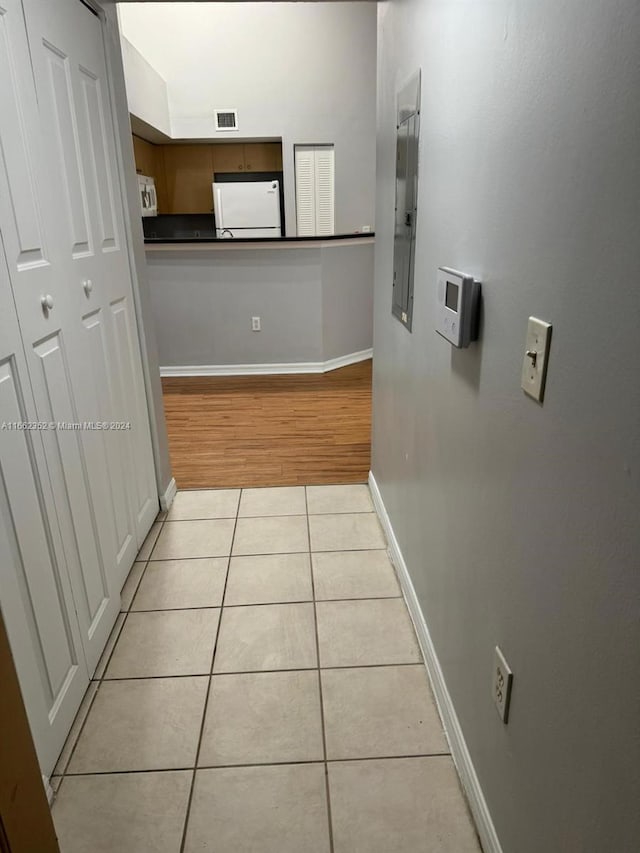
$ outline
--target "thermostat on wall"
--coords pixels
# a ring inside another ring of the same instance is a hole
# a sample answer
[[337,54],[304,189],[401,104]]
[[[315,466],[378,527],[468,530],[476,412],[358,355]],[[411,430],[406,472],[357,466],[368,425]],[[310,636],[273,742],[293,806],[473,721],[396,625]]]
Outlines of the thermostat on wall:
[[473,277],[442,266],[438,271],[436,331],[456,347],[460,348],[467,347],[471,341],[476,340],[478,335],[478,320],[480,285]]

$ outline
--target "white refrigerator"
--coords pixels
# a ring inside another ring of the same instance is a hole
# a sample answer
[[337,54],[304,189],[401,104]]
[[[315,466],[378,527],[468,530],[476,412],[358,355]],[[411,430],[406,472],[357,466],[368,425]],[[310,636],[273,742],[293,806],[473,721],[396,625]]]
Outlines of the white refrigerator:
[[219,182],[213,183],[213,190],[216,231],[216,237],[221,239],[271,237],[281,237],[280,197],[279,180],[259,181]]

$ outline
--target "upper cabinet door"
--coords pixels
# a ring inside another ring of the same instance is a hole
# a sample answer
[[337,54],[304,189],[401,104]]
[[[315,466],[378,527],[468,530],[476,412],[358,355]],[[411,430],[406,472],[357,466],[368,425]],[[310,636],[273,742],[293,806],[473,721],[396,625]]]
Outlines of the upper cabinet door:
[[282,148],[281,143],[244,143],[244,149],[245,169],[249,172],[257,172],[278,171],[282,171]]
[[168,212],[184,214],[193,213],[211,213],[213,205],[212,186],[214,170],[210,145],[206,144],[162,145],[163,150]]
[[213,160],[214,172],[228,173],[241,172],[245,171],[244,146],[242,143],[225,143],[211,146]]
[[147,176],[153,177],[157,179],[157,167],[156,148],[158,147],[139,137],[132,133],[132,138],[136,168],[137,173]]

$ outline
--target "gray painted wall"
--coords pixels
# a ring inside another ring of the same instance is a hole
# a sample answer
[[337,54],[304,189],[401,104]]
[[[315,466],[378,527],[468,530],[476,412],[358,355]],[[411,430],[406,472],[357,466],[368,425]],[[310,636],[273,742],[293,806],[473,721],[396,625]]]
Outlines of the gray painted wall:
[[[338,245],[327,247],[250,249],[217,248],[206,251],[172,250],[147,253],[147,271],[161,366],[194,366],[320,362],[372,347],[373,241],[363,245]],[[251,331],[252,316],[261,316],[262,331]]]
[[[234,140],[252,137],[282,137],[287,234],[296,234],[294,159],[294,144],[335,143],[335,233],[352,233],[367,224],[374,226],[375,190],[375,112],[376,4],[359,2],[243,3],[137,3],[120,6],[122,32],[167,83],[172,138]],[[239,132],[219,133],[215,132],[214,109],[238,108]]]
[[[373,469],[418,594],[458,716],[505,853],[629,853],[640,849],[640,610],[640,383],[638,376],[640,233],[640,6],[636,0],[530,2],[405,0],[379,3],[376,284],[374,334]],[[413,335],[391,316],[394,177],[395,88],[420,65],[423,73],[419,198]],[[481,342],[458,352],[433,331],[437,266],[450,265],[482,278],[484,302]],[[541,407],[522,394],[519,385],[527,316],[535,315],[554,324],[545,404]],[[494,645],[499,643],[515,673],[511,720],[504,727],[492,704],[489,690]]]
[[372,345],[373,308],[374,254],[373,245],[328,246],[321,250],[322,268],[323,360],[333,359],[349,353],[370,349]]

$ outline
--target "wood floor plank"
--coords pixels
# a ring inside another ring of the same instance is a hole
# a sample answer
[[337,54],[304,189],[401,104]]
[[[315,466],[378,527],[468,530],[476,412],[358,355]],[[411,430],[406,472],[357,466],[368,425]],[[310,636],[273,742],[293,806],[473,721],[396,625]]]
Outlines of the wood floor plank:
[[233,377],[164,377],[162,383],[172,465],[178,488],[201,488],[366,482],[370,466],[371,396],[371,359],[324,374]]

